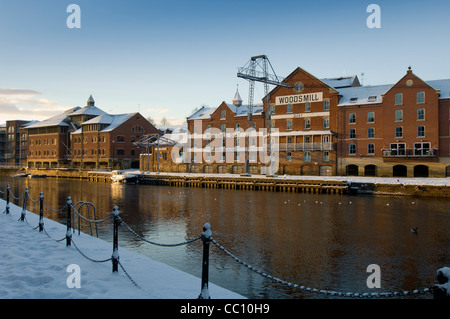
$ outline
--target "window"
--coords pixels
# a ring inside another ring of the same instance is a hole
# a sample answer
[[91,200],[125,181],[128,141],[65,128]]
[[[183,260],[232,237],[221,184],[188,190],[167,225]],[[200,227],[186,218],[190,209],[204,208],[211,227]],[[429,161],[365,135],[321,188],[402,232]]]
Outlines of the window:
[[310,129],[311,121],[310,119],[305,119],[305,129]]
[[417,112],[417,120],[425,120],[425,109],[421,108],[422,109],[418,109]]
[[241,124],[237,123],[235,125],[235,130],[238,131],[240,127],[240,125]]
[[144,133],[145,131],[143,127],[139,125],[135,125],[132,129],[131,132],[136,133]]
[[369,96],[368,101],[369,102],[375,102],[377,98],[377,96]]
[[354,128],[350,128],[349,131],[349,139],[355,139],[356,137],[356,129]]
[[275,114],[275,105],[271,105],[270,108],[270,112],[271,114]]
[[395,95],[395,105],[402,105],[403,103],[403,97],[402,93],[398,93],[396,94]]
[[356,113],[349,113],[349,123],[352,124],[356,123]]
[[303,90],[304,86],[303,84],[299,82],[300,83],[296,83],[294,87],[295,92],[299,93],[300,92]]
[[404,143],[392,143],[391,145],[390,143],[391,155],[398,156],[398,155],[402,156],[406,155],[406,148]]
[[367,131],[367,138],[373,138],[375,137],[374,128],[368,128]]
[[367,146],[367,154],[374,154],[374,145],[373,143],[369,143]]
[[401,121],[403,121],[403,111],[401,110],[395,110],[395,120],[396,122]]
[[[124,136],[117,136],[117,142],[119,142],[123,143],[125,139],[124,140]],[[86,144],[87,140],[85,137],[85,142]]]
[[226,125],[225,124],[221,124],[221,132],[225,132],[226,128]]
[[292,113],[293,109],[292,111],[292,104],[287,104],[287,111],[285,112],[290,113]]
[[419,125],[417,128],[417,137],[425,137],[425,127],[423,125]]
[[421,91],[422,92],[417,92],[417,104],[421,104],[425,103],[425,92]]
[[221,110],[221,115],[220,119],[226,119],[226,110]]
[[328,151],[324,151],[323,154],[323,160],[324,162],[328,162],[329,160],[329,153]]
[[329,118],[323,118],[323,128],[329,128]]
[[287,120],[286,123],[286,129],[288,130],[292,130],[292,120]]
[[324,100],[323,103],[323,109],[324,111],[328,111],[330,107],[330,101],[328,100]]
[[375,119],[374,112],[367,112],[367,122],[370,123],[374,123],[375,121]]
[[426,142],[424,143],[414,143],[414,155],[418,156],[417,155],[421,156],[426,155],[430,155],[430,143]]
[[286,161],[291,161],[292,157],[291,156],[291,152],[287,152],[286,155]]
[[396,138],[400,138],[403,137],[403,131],[402,127],[396,127],[395,130],[395,136]]
[[306,102],[305,105],[305,112],[311,112],[311,106],[310,102]]
[[349,155],[355,155],[356,153],[356,144],[349,144]]
[[358,98],[356,97],[352,97],[350,100],[351,103],[356,103],[358,100]]
[[309,151],[305,151],[304,153],[303,160],[308,162],[311,161],[311,153]]

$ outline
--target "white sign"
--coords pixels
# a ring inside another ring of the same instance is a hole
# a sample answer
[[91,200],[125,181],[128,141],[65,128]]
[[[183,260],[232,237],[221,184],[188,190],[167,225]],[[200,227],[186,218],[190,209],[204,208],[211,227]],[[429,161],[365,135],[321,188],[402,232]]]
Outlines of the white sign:
[[315,93],[311,93],[294,95],[284,96],[280,96],[276,97],[275,105],[282,105],[293,104],[309,102],[319,102],[323,101],[323,93],[321,92],[317,92]]

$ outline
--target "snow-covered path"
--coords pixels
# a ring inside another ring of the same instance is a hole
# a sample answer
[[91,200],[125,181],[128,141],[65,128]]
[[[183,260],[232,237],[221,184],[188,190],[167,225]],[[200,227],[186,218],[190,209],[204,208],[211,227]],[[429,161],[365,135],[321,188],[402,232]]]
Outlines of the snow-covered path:
[[[38,217],[35,213],[26,212],[26,222],[19,221],[22,208],[10,203],[10,215],[5,214],[6,201],[0,199],[0,299],[16,299],[20,298],[31,299],[131,299],[196,299],[200,293],[201,279],[154,260],[119,247],[120,262],[131,277],[140,287],[135,286],[119,266],[119,273],[112,273],[112,262],[93,262],[82,256],[74,246],[66,247],[66,241],[56,241],[65,237],[66,226],[49,219],[44,219],[44,226],[50,237],[34,228],[38,225]],[[73,242],[87,256],[96,260],[110,259],[112,252],[112,243],[84,234],[73,234]],[[239,299],[244,297],[210,283],[209,290],[211,298],[222,299]],[[78,265],[80,270],[80,288],[68,288],[73,285],[76,271],[68,267],[73,264]]]

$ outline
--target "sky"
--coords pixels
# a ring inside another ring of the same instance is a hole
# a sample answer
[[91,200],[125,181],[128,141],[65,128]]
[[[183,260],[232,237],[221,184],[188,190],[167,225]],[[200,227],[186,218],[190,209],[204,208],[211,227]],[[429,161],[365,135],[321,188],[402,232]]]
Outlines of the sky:
[[[438,0],[420,1],[377,1],[335,1],[199,0],[57,0],[0,0],[0,124],[10,120],[43,120],[76,106],[84,107],[91,93],[100,109],[113,114],[140,112],[143,116],[153,118],[157,125],[164,117],[172,125],[182,124],[194,109],[202,106],[217,107],[222,101],[231,102],[238,87],[243,101],[247,104],[249,84],[247,80],[237,77],[237,70],[248,62],[252,56],[266,54],[278,76],[287,76],[298,66],[319,78],[357,75],[364,85],[393,84],[401,78],[410,66],[415,74],[424,80],[450,79],[450,43],[447,38],[450,27],[450,2]],[[373,12],[366,9],[372,3],[380,7],[380,28],[368,28],[367,21]],[[71,4],[78,4],[80,28],[68,28],[67,20],[73,21],[72,10],[66,11]],[[263,83],[256,83],[254,103],[260,103],[264,92]]]

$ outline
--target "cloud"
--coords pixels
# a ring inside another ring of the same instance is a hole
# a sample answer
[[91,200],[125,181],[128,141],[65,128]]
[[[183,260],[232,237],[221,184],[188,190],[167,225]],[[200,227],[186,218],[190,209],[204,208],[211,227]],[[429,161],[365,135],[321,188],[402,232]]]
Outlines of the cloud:
[[37,91],[28,89],[8,88],[0,88],[0,124],[10,120],[20,119],[21,120],[42,120],[63,112],[67,107],[60,106],[58,103],[47,98],[41,93]]
[[149,108],[151,109],[148,109],[145,111],[149,113],[164,114],[169,112],[169,109],[163,108]]

